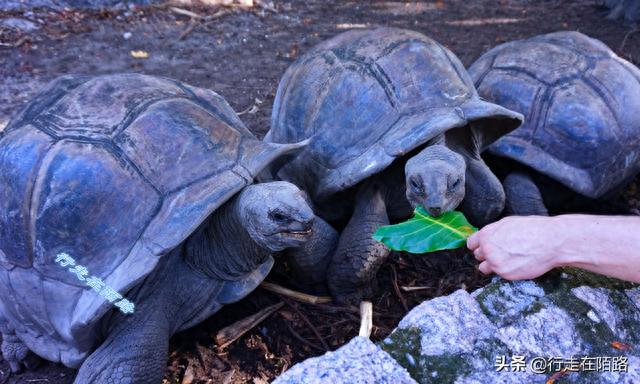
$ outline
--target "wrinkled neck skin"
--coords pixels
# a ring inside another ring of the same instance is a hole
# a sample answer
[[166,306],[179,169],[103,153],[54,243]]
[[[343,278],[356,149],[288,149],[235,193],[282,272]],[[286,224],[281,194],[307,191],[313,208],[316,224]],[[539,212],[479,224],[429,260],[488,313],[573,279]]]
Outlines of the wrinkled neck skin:
[[505,200],[505,194],[501,183],[480,156],[480,144],[476,135],[469,133],[470,126],[450,130],[446,137],[447,146],[463,156],[466,164],[465,185],[465,197],[461,205],[462,210],[472,224],[479,226],[483,226],[491,222],[500,215],[504,208]]
[[413,209],[406,197],[406,181],[404,167],[407,159],[403,159],[393,163],[390,167],[374,177],[377,179],[380,191],[386,204],[388,217],[393,221],[406,219],[412,215]]
[[213,215],[188,239],[185,245],[185,260],[194,270],[199,271],[212,278],[223,280],[238,280],[255,270],[257,266],[263,263],[272,252],[259,246],[251,237],[244,226],[240,208],[240,200],[238,194],[234,198],[215,211]]

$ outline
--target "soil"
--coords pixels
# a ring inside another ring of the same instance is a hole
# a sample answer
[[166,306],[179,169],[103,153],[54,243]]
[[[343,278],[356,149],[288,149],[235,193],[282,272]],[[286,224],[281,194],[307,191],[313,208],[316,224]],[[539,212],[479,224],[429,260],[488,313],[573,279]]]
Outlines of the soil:
[[[492,46],[507,41],[564,29],[578,30],[603,41],[621,56],[640,65],[640,34],[638,30],[604,18],[606,11],[596,8],[593,0],[556,0],[542,1],[508,0],[404,2],[382,1],[355,2],[351,1],[320,1],[280,1],[248,9],[196,6],[182,7],[203,17],[192,18],[172,10],[168,5],[137,7],[122,10],[0,11],[0,128],[46,82],[59,75],[70,73],[94,74],[131,71],[170,77],[198,86],[213,89],[226,98],[254,133],[261,137],[268,130],[271,107],[279,79],[293,60],[319,42],[346,29],[380,25],[414,29],[432,37],[449,47],[467,65]],[[227,307],[206,322],[172,338],[165,383],[267,383],[298,361],[335,349],[357,334],[359,325],[358,309],[329,305],[311,305],[294,302],[259,288],[242,302]],[[374,340],[381,340],[389,333],[408,310],[423,301],[461,288],[472,290],[486,283],[488,279],[478,274],[473,257],[462,250],[424,256],[394,254],[379,272],[380,290],[374,301]],[[76,371],[47,362],[37,369],[11,375],[6,362],[0,361],[0,383],[72,383]],[[283,307],[255,328],[223,350],[217,349],[214,339],[219,329],[279,301],[286,302]],[[38,29],[23,32],[3,25],[2,20],[13,17],[31,21]],[[638,193],[635,185],[623,196],[626,203],[637,208]],[[269,279],[287,286],[286,273],[280,269],[273,272]],[[131,51],[145,51],[149,58],[134,58]],[[405,286],[424,288],[411,292],[402,290]]]

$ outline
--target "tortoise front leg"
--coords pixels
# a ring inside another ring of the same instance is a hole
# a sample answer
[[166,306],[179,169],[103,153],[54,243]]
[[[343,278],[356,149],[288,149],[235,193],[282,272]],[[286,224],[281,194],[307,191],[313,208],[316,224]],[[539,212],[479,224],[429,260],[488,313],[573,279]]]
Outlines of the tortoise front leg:
[[527,173],[518,171],[508,174],[503,183],[506,196],[506,202],[505,213],[508,215],[539,215],[548,216],[548,210],[544,203],[540,190],[536,184]]
[[465,197],[461,205],[461,209],[471,223],[477,226],[483,226],[495,220],[502,212],[505,206],[505,193],[503,186],[495,175],[481,159],[475,159],[471,157],[465,156],[466,168],[465,181]]
[[367,183],[361,187],[357,194],[354,211],[350,220],[340,236],[337,249],[333,256],[328,269],[328,284],[331,292],[337,302],[354,304],[358,303],[365,297],[372,296],[377,272],[390,253],[390,249],[372,238],[373,233],[381,226],[389,224],[386,206],[382,191],[373,183]]
[[15,333],[6,326],[2,325],[0,328],[2,335],[1,351],[4,358],[9,364],[12,373],[17,373],[21,372],[23,364],[29,353],[29,350],[15,334]]
[[12,373],[19,373],[24,365],[28,369],[34,369],[39,365],[40,359],[36,354],[31,353],[27,346],[19,339],[14,330],[2,313],[0,307],[0,332],[2,335],[1,351],[4,358],[9,364]]
[[338,241],[338,233],[332,226],[316,215],[314,220],[311,239],[301,247],[297,248],[293,248],[286,251],[287,260],[294,273],[295,283],[304,290],[317,294],[322,294],[326,293],[327,269],[337,245]]
[[97,350],[92,353],[82,365],[76,378],[74,384],[98,383],[103,384],[156,384],[161,382],[167,361],[170,333],[170,327],[165,314],[159,313],[145,312],[141,309],[129,318],[117,317],[123,322],[117,324],[106,340]]

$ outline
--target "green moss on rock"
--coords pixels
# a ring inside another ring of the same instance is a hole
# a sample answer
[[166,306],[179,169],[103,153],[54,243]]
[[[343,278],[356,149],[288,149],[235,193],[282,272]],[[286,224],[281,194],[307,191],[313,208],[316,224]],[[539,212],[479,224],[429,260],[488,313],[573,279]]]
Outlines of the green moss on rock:
[[409,372],[413,379],[422,384],[441,383],[454,383],[457,378],[466,376],[473,371],[473,360],[484,360],[494,362],[497,355],[509,355],[510,353],[506,345],[497,339],[487,339],[479,340],[472,353],[446,354],[434,356],[427,356],[421,355],[421,336],[419,328],[398,328],[379,346],[388,353],[402,366]]

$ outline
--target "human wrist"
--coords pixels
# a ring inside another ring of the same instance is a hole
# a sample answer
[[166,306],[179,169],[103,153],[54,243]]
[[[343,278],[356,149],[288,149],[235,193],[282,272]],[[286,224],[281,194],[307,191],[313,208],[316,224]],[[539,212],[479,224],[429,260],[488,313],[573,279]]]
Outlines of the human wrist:
[[573,215],[563,215],[554,217],[553,227],[557,229],[558,235],[554,252],[553,268],[562,267],[578,267],[583,268],[586,266],[597,265],[597,260],[593,258],[599,251],[593,248],[598,246],[594,244],[593,239],[598,237],[597,230],[591,225],[594,218],[584,215]]

